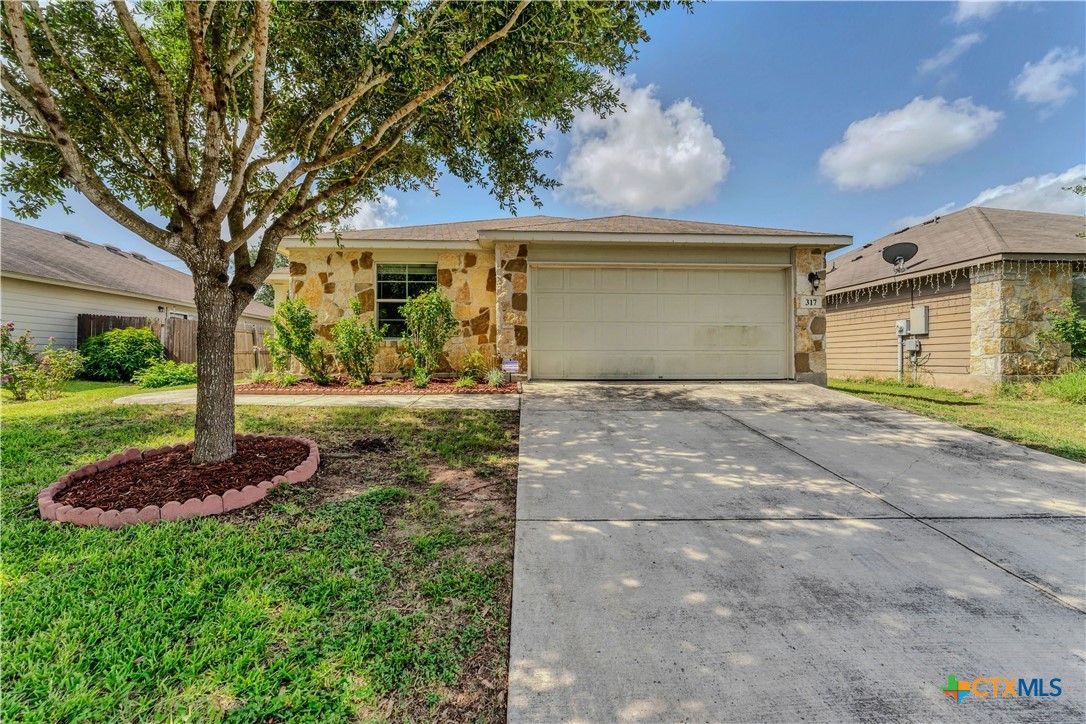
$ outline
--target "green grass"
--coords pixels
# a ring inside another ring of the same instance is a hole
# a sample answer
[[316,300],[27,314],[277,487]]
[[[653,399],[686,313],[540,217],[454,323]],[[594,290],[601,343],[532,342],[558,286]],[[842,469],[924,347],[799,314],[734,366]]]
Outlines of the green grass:
[[348,480],[378,476],[356,496],[328,503],[327,491],[299,486],[278,489],[257,512],[110,531],[47,523],[37,517],[37,492],[67,470],[132,446],[149,447],[193,438],[192,411],[183,407],[112,406],[112,398],[134,391],[130,386],[77,382],[60,401],[3,404],[2,489],[2,643],[2,718],[9,721],[342,721],[432,718],[453,711],[452,718],[501,717],[495,696],[468,712],[448,709],[457,690],[472,687],[481,670],[490,681],[505,682],[512,519],[495,513],[466,520],[450,511],[440,486],[427,486],[428,463],[468,469],[511,485],[515,477],[515,413],[479,411],[411,411],[375,408],[240,408],[239,431],[304,434],[317,440],[323,451],[348,450],[348,441],[378,434],[396,442],[386,461],[362,467],[349,460],[322,461],[322,474],[337,463]]
[[1046,395],[1042,388],[1017,386],[985,394],[968,393],[933,387],[901,385],[895,381],[830,379],[830,388],[953,424],[1077,461],[1086,462],[1086,406]]

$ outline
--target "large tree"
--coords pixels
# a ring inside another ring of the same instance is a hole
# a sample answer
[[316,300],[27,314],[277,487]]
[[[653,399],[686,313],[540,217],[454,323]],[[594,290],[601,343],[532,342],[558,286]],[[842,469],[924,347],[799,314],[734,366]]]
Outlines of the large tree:
[[234,455],[233,332],[239,316],[273,267],[277,246],[285,235],[311,236],[388,188],[432,187],[442,170],[485,188],[507,209],[556,183],[538,170],[543,129],[568,130],[575,113],[587,109],[603,115],[618,107],[617,91],[606,77],[623,72],[638,43],[648,40],[641,19],[667,5],[659,2],[452,2],[221,2],[23,2],[4,0],[3,41],[4,191],[15,196],[14,212],[31,218],[75,189],[123,227],[184,261],[193,274],[198,315],[198,375],[195,461],[216,462]]

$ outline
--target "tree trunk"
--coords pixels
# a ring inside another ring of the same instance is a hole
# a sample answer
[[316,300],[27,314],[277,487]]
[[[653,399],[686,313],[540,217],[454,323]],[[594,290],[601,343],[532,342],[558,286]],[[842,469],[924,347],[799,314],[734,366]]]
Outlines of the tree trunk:
[[235,308],[234,293],[227,285],[209,274],[195,274],[194,278],[197,315],[197,394],[194,463],[214,463],[226,460],[235,455],[234,364],[234,333],[239,315]]

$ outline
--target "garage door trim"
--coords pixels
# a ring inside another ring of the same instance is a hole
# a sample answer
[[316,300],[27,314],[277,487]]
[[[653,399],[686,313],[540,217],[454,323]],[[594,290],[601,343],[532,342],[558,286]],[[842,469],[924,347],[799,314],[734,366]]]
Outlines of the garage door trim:
[[529,332],[527,349],[528,379],[534,379],[534,366],[532,301],[534,294],[534,278],[533,270],[539,268],[613,268],[718,269],[741,270],[745,269],[786,271],[785,278],[786,313],[785,368],[786,379],[795,379],[794,351],[796,319],[792,311],[795,297],[794,274],[790,273],[794,266],[790,263],[740,263],[626,262],[595,262],[529,261],[527,265],[528,321]]

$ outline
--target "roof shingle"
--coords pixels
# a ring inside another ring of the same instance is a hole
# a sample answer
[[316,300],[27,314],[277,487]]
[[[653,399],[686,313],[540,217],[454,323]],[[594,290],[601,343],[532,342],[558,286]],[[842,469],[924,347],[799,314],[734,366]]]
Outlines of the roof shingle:
[[971,207],[900,231],[859,247],[847,250],[831,260],[826,286],[828,292],[876,283],[897,277],[891,265],[882,259],[881,250],[895,242],[912,242],[918,246],[918,253],[907,265],[906,277],[932,270],[966,266],[978,260],[1008,255],[1053,256],[1081,255],[1086,259],[1086,239],[1075,236],[1086,229],[1086,217],[1080,216],[976,207]]
[[[188,274],[135,254],[75,237],[74,241],[61,234],[6,219],[0,222],[0,271],[140,295],[153,299],[183,303],[190,306],[194,304],[194,289],[192,277]],[[246,308],[245,314],[269,319],[272,311],[268,306],[253,302]]]

